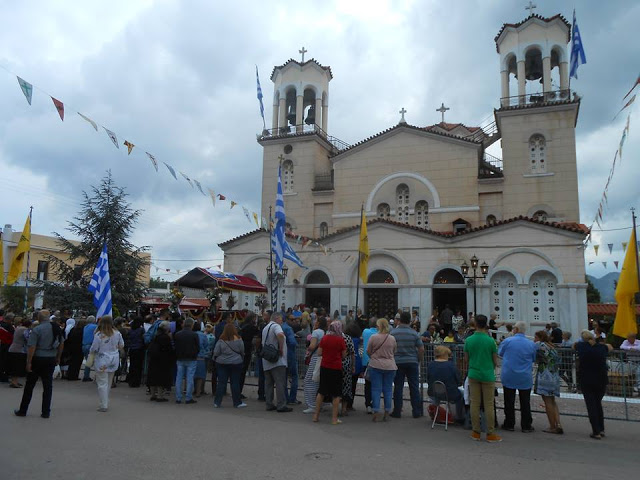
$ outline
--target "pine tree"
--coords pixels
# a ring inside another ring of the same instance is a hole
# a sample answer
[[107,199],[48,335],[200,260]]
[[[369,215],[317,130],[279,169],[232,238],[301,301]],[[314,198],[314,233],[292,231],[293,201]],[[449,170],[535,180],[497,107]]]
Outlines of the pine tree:
[[52,255],[48,259],[57,275],[59,283],[44,282],[43,286],[46,305],[51,306],[88,309],[94,311],[91,297],[87,288],[106,239],[109,259],[109,270],[112,292],[113,309],[122,312],[135,307],[137,302],[145,293],[148,287],[140,278],[140,273],[149,263],[147,258],[141,254],[150,247],[135,247],[130,240],[141,212],[133,209],[127,200],[128,194],[114,183],[111,173],[109,170],[98,187],[92,186],[90,194],[83,192],[82,206],[78,215],[68,223],[67,230],[80,239],[80,243],[73,243],[58,233],[54,232],[62,252],[68,254],[68,260],[63,260]]

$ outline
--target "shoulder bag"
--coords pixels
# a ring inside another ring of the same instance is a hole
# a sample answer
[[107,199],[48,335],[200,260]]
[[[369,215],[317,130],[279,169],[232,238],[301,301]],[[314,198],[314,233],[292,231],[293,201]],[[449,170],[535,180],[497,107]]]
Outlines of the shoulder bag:
[[[271,363],[275,363],[279,360],[280,356],[279,346],[276,346],[266,343],[262,347],[260,353],[260,357]],[[267,331],[265,338],[265,342],[269,336],[270,330],[273,326],[272,324]]]

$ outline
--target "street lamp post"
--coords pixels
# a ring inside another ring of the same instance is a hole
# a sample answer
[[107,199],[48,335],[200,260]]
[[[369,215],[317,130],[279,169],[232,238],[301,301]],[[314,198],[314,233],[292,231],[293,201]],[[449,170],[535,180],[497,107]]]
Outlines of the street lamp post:
[[[271,295],[272,307],[275,311],[278,306],[278,291],[281,284],[283,285],[286,278],[288,274],[288,268],[285,264],[279,271],[276,266],[269,265],[266,270],[267,274],[267,278],[269,279],[272,291],[271,290]],[[275,297],[273,296],[275,291]]]
[[461,269],[463,276],[471,281],[473,286],[473,315],[475,319],[477,313],[476,310],[477,295],[476,290],[476,281],[480,279],[486,279],[489,270],[489,266],[484,262],[480,265],[480,275],[477,275],[477,271],[479,264],[479,260],[474,254],[470,260],[471,265],[472,275],[469,275],[470,266],[464,261],[461,267]]

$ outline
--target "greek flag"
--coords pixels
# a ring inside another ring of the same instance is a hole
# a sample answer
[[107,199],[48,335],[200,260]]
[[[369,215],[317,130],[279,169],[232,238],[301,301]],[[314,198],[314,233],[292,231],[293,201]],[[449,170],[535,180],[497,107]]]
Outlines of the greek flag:
[[578,78],[577,71],[579,65],[586,63],[586,58],[578,26],[576,20],[575,11],[574,9],[573,16],[572,37],[572,41],[570,61],[570,77]]
[[278,270],[282,269],[285,258],[304,268],[303,263],[288,243],[286,239],[285,232],[286,217],[285,215],[281,176],[281,167],[279,167],[275,213],[275,226],[272,231],[271,238],[272,251],[275,256],[275,263]]
[[263,95],[260,83],[257,64],[256,66],[256,70],[257,90],[257,97],[259,101],[260,105],[260,110],[263,121],[263,124],[265,124],[265,129],[266,127],[264,115],[263,96]]
[[112,316],[112,305],[111,292],[107,248],[106,241],[99,259],[88,288],[89,291],[94,294],[93,302],[97,310],[96,319],[106,315]]

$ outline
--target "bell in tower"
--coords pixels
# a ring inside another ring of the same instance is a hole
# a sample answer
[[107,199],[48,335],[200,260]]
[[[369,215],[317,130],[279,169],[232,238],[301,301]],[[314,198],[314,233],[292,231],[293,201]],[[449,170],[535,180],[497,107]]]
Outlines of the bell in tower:
[[314,125],[315,123],[315,105],[311,105],[308,110],[308,112],[307,116],[305,120],[305,124],[310,125]]

